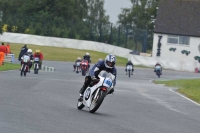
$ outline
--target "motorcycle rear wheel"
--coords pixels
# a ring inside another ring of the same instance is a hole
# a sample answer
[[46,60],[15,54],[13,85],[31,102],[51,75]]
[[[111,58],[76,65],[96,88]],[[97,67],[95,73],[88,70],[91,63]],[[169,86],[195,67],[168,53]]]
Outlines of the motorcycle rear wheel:
[[99,108],[103,101],[106,95],[106,92],[104,91],[99,91],[97,95],[98,98],[96,99],[92,98],[94,99],[92,101],[89,109],[90,113],[92,113],[96,112],[98,108]]

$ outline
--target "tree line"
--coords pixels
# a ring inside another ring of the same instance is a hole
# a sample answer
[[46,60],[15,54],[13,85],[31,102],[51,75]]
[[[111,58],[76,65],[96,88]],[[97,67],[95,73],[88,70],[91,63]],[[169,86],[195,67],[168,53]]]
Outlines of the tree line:
[[[1,28],[0,32],[11,32],[31,34],[37,35],[57,37],[67,38],[105,42],[112,44],[121,46],[126,47],[125,43],[127,43],[127,38],[131,31],[133,32],[134,28],[142,29],[144,30],[153,31],[153,24],[149,23],[151,19],[151,16],[156,14],[156,7],[158,2],[155,0],[130,0],[132,4],[132,8],[124,8],[119,16],[119,20],[117,25],[113,25],[109,20],[109,16],[106,13],[104,6],[104,0],[0,0],[0,11],[3,11],[3,15],[2,20],[0,23]],[[132,35],[136,37],[136,34]],[[114,2],[112,6],[110,7],[114,6]]]

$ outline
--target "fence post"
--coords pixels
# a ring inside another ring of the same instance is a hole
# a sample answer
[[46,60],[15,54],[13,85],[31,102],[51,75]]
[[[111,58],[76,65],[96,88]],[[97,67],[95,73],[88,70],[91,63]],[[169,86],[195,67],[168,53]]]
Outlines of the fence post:
[[127,44],[128,32],[128,27],[126,25],[126,35],[125,46],[123,47],[127,48]]
[[120,43],[120,26],[119,24],[118,31],[118,44],[117,44],[119,47]]
[[102,42],[102,23],[100,23],[100,33],[99,42]]
[[111,29],[110,33],[109,44],[112,44],[112,22],[111,24],[111,28],[110,31]]

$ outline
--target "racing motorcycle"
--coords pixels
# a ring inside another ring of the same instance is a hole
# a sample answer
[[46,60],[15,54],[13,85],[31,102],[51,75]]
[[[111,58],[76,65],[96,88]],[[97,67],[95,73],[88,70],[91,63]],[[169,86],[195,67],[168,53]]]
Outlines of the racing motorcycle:
[[98,108],[99,108],[102,103],[104,99],[110,91],[112,88],[113,90],[113,84],[115,77],[114,75],[110,73],[105,71],[101,71],[98,76],[100,78],[90,82],[92,83],[88,86],[83,95],[83,100],[81,101],[78,100],[77,107],[80,110],[85,107],[89,108],[89,112],[92,113],[96,112]]
[[128,73],[129,79],[130,77],[130,76],[132,73],[133,66],[131,65],[127,65],[127,69],[126,67]]
[[88,70],[88,65],[89,65],[87,60],[82,60],[81,65],[81,67],[82,75],[85,76]]
[[26,55],[24,55],[22,59],[22,63],[21,67],[20,71],[21,69],[21,76],[24,76],[22,75],[26,76],[27,71],[28,73],[29,67],[30,57]]
[[156,66],[154,71],[158,77],[159,78],[160,78],[161,72],[161,66]]
[[34,74],[38,74],[39,68],[39,64],[40,60],[39,57],[34,57]]
[[76,69],[75,69],[77,74],[81,71],[81,67],[80,69],[81,65],[81,62],[76,62]]

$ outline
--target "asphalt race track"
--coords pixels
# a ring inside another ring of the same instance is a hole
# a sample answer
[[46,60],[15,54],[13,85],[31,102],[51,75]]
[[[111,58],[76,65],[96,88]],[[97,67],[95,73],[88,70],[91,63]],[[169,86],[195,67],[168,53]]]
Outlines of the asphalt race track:
[[[89,113],[87,107],[80,111],[76,106],[79,95],[78,92],[84,81],[84,77],[72,71],[73,70],[72,63],[44,61],[44,65],[56,67],[56,72],[47,72],[39,71],[38,75],[33,74],[33,71],[25,77],[20,77],[20,70],[0,72],[0,133],[200,133],[200,106],[197,104],[179,95],[171,89],[161,85],[154,85],[151,81],[155,79],[158,79],[152,69],[139,68],[135,68],[134,75],[130,78],[126,75],[123,67],[117,67],[118,72],[116,85],[114,95],[108,95],[97,112],[94,114]],[[170,79],[191,78],[200,78],[200,74],[164,70],[160,80]]]

